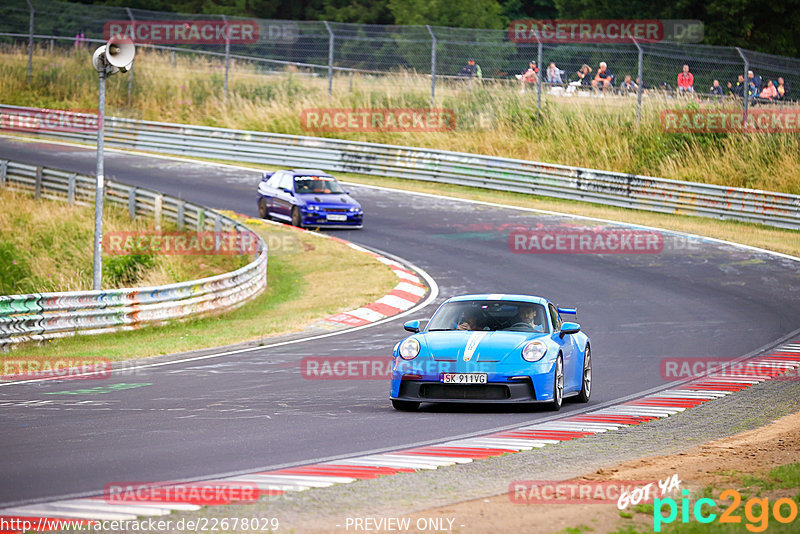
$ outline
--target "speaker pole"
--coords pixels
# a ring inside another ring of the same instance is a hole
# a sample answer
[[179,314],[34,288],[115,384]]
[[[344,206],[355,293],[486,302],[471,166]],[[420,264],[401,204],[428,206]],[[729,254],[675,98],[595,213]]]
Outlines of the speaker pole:
[[102,259],[103,211],[104,189],[104,130],[106,69],[98,70],[99,80],[98,117],[96,171],[95,221],[94,230],[93,282],[93,289],[100,290],[102,282]]

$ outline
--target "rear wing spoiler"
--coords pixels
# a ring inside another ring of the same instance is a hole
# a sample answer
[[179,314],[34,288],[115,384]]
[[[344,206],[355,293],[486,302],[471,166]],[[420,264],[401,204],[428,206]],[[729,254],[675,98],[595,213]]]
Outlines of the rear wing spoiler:
[[577,315],[577,309],[573,308],[557,307],[557,311],[561,314]]

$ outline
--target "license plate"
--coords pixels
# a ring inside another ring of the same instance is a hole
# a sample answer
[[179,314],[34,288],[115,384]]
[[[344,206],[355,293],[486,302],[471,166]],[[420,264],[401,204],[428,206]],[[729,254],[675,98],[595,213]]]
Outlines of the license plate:
[[327,214],[325,218],[329,221],[347,221],[347,215],[341,214]]
[[485,373],[442,373],[440,379],[441,382],[447,384],[486,384],[488,381],[488,375]]

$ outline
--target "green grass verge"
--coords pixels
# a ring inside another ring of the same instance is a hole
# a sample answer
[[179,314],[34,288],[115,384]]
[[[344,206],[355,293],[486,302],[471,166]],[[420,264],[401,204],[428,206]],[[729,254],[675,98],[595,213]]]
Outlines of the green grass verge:
[[368,303],[388,293],[397,282],[397,278],[388,267],[374,260],[371,256],[356,251],[341,243],[287,227],[269,224],[256,220],[245,220],[247,224],[254,228],[272,245],[268,264],[268,288],[263,294],[239,308],[220,316],[196,318],[159,326],[147,326],[136,330],[93,336],[80,336],[60,339],[37,346],[28,343],[3,356],[0,360],[25,358],[40,361],[51,361],[68,358],[122,360],[194,350],[253,340],[263,341],[271,336],[300,330],[315,320]]

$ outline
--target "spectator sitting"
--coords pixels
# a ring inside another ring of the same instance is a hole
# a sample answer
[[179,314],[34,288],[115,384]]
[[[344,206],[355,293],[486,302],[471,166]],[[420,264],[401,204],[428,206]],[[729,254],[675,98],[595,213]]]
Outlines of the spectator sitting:
[[547,82],[554,85],[557,84],[563,84],[562,77],[563,71],[559,70],[556,66],[554,62],[551,62],[548,67],[547,72]]
[[763,89],[759,95],[759,98],[768,100],[772,101],[778,97],[778,93],[776,88],[772,80],[769,80],[766,87]]
[[600,85],[602,89],[605,93],[606,88],[613,87],[613,75],[608,71],[606,62],[599,62],[599,68],[592,82],[592,86],[596,91]]
[[720,85],[718,80],[715,79],[710,89],[710,95],[714,96],[715,97],[721,97],[723,94],[723,89]]
[[756,93],[760,92],[762,88],[762,78],[759,76],[755,76],[752,70],[748,70],[748,79],[750,83],[754,86]]
[[689,70],[689,65],[683,65],[682,72],[678,74],[677,79],[678,88],[678,92],[681,93],[694,92],[693,86],[694,78],[693,74]]
[[632,81],[631,77],[630,75],[626,75],[623,82],[620,86],[619,91],[621,94],[625,94],[634,93],[638,91],[638,87],[636,83]]
[[463,66],[458,76],[465,77],[472,79],[473,78],[482,79],[482,72],[480,66],[476,64],[475,60],[471,57],[468,61],[467,65]]
[[582,86],[590,86],[592,82],[591,74],[592,70],[587,64],[583,64],[582,66],[576,73],[578,77],[578,80]]
[[728,88],[731,95],[736,96],[743,98],[744,96],[744,75],[739,75],[737,81],[735,85],[728,81]]
[[643,95],[648,88],[649,90],[649,85],[645,83],[642,82],[641,78],[637,77],[636,83],[638,87],[641,87],[642,91]]
[[518,77],[521,81],[522,84],[521,93],[525,93],[526,84],[534,85],[538,80],[538,68],[535,61],[530,61],[528,69],[520,76],[518,74]]
[[789,92],[788,87],[785,85],[784,78],[780,77],[779,76],[776,89],[777,95],[777,100],[786,100],[788,96]]

